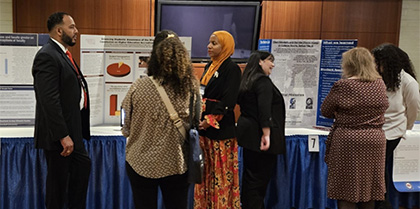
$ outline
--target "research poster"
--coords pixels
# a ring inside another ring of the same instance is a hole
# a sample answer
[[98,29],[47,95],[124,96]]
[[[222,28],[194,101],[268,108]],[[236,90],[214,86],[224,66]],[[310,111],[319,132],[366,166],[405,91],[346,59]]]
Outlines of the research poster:
[[[154,37],[124,36],[80,35],[80,67],[88,83],[90,100],[91,120],[91,125],[97,125],[106,124],[115,125],[120,123],[120,109],[121,103],[130,86],[136,79],[147,75],[147,64],[152,48]],[[33,86],[33,80],[31,71],[34,58],[38,50],[49,41],[49,34],[32,34],[0,33],[0,126],[9,126],[34,125],[36,101]],[[179,37],[187,49],[191,54],[191,37]]]
[[[136,79],[147,75],[147,62],[150,56],[152,49],[154,37],[126,36],[85,35],[81,35],[81,65],[82,71],[86,77],[90,91],[91,101],[90,105],[91,111],[91,125],[108,124],[116,125],[120,123],[121,105],[124,98],[130,86]],[[179,37],[190,53],[191,50],[191,37]]]
[[321,55],[319,75],[318,98],[316,124],[316,126],[331,127],[334,120],[326,118],[321,115],[320,108],[323,101],[328,94],[330,90],[334,83],[340,79],[342,74],[341,64],[342,54],[347,51],[357,46],[357,40],[323,40],[321,48]]
[[298,128],[320,126],[331,126],[332,120],[324,118],[320,115],[320,105],[334,82],[340,79],[341,75],[341,68],[340,66],[342,53],[358,45],[356,40],[298,40],[276,39],[263,39],[259,41],[259,50],[271,51],[275,58],[275,67],[270,76],[274,83],[282,93],[285,100],[286,114],[286,127],[291,128]]
[[0,55],[0,67],[1,71],[0,76],[0,84],[32,84],[33,80],[32,79],[31,71],[33,60],[38,49],[37,40],[37,34],[0,34],[0,44],[1,48]]
[[35,96],[33,88],[32,67],[33,60],[37,52],[46,41],[48,41],[48,34],[28,34],[6,33],[0,33],[0,116],[0,126],[14,126],[33,125],[35,116]]
[[393,180],[395,188],[400,192],[420,192],[420,130],[410,130],[406,132],[406,137],[402,139],[394,151],[393,168]]
[[33,125],[35,120],[35,95],[34,90],[32,85],[15,85],[17,86],[9,85],[0,85],[0,126],[14,126]]

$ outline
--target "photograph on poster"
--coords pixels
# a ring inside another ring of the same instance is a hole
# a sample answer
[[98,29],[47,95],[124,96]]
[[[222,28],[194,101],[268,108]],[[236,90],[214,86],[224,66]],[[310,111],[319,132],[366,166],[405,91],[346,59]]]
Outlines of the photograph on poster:
[[147,66],[147,63],[149,59],[149,57],[147,56],[139,56],[138,62],[139,60],[138,68],[147,68],[148,64]]
[[136,79],[142,77],[147,76],[147,70],[148,64],[147,64],[149,60],[150,54],[151,53],[137,53],[136,55],[138,62],[138,67],[135,72],[134,79]]

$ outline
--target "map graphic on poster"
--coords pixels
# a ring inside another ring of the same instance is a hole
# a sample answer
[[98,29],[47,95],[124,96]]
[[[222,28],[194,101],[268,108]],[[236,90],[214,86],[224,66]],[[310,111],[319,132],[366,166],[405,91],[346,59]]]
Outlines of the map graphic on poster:
[[341,75],[341,54],[357,45],[357,40],[304,40],[270,39],[263,39],[259,41],[258,50],[270,51],[275,56],[275,67],[270,76],[273,82],[282,93],[285,100],[286,114],[286,127],[291,128],[296,128],[320,126],[331,126],[333,120],[324,118],[319,114],[320,105],[334,82],[340,79]]

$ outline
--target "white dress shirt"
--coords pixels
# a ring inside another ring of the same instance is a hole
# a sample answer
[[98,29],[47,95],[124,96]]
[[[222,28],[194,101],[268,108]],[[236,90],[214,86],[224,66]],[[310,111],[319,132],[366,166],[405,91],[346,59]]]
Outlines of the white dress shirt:
[[[66,53],[68,49],[64,47],[61,43],[54,39],[55,38],[50,37],[52,41],[53,41],[62,49],[65,54],[66,54]],[[84,100],[85,102],[84,96],[85,96],[82,87],[81,90],[81,97],[80,104],[80,108],[81,110],[84,106]],[[76,68],[75,70],[77,70]]]

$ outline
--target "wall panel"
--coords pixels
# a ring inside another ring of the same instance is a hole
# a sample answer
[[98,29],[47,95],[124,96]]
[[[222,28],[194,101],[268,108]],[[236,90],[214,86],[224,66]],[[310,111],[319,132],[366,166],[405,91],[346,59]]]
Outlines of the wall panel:
[[288,32],[289,37],[294,34],[291,38],[299,38],[301,32],[308,34],[314,35],[308,38],[315,39],[319,39],[321,27],[321,23],[322,1],[264,1],[263,4],[261,26],[260,38],[278,38],[276,37],[269,37],[275,32]]
[[355,0],[351,1],[324,1],[323,5],[322,22],[322,32],[342,32],[351,31],[356,32],[360,31],[367,32],[396,32],[399,28],[401,5],[401,1],[395,0]]
[[[381,43],[386,42],[398,44],[402,0],[323,0],[305,1],[301,0],[289,1],[280,0],[276,1],[264,0],[262,4],[262,13],[260,38],[283,39],[338,39],[357,38],[360,46],[371,48]],[[33,0],[29,1],[19,0],[13,0],[14,15],[14,32],[47,33],[46,21],[51,12],[58,11],[66,11],[74,17],[76,24],[82,34],[123,35],[145,36],[154,35],[154,12],[155,0],[94,0],[90,1],[80,0],[52,0],[47,2],[43,0]],[[75,51],[80,47],[78,43],[73,50]],[[73,56],[78,60],[78,56]],[[91,31],[86,33],[87,29]]]
[[[38,11],[35,11],[41,13],[42,16],[44,21],[43,20],[44,24],[42,25],[46,25],[46,21],[49,15],[55,12],[65,12],[69,13],[69,10],[71,3],[72,5],[71,0],[49,1],[43,1],[41,0],[41,4],[42,10]],[[40,0],[36,0],[38,1]]]
[[148,29],[122,29],[121,32],[122,35],[135,36],[151,36],[151,31]]
[[320,32],[316,32],[298,31],[275,31],[271,32],[265,32],[265,38],[268,39],[320,39]]
[[[33,0],[29,1],[21,0],[13,0],[14,20],[14,32],[19,33],[48,33],[46,25],[47,18],[54,12],[61,11],[69,13],[74,19],[80,34],[115,35],[149,36],[154,34],[151,27],[154,22],[152,15],[152,10],[154,7],[155,0],[63,0],[52,0],[48,1],[42,0]],[[76,45],[70,49],[76,61],[80,64],[80,40]]]
[[[14,0],[14,13],[13,15],[14,19],[14,23],[17,28],[28,27],[40,27],[44,25],[45,25],[46,19],[43,19],[42,12],[42,0],[33,0],[29,1],[23,0]],[[15,31],[15,27],[13,32],[21,32],[19,31]]]
[[[121,25],[123,21],[123,15],[122,4],[122,0],[94,0],[95,4],[93,9],[91,10],[95,11],[94,14],[94,21],[95,19],[94,25],[91,25],[92,28],[99,29],[121,29]],[[132,21],[130,20],[124,20],[125,21]]]
[[13,32],[13,4],[12,0],[0,0],[0,31],[2,32],[6,32],[10,33]]
[[359,46],[370,48],[384,42],[390,42],[398,45],[402,0],[330,0],[308,1],[273,1],[267,0],[263,2],[260,38],[285,39],[359,39]]
[[122,18],[123,20],[121,26],[122,29],[127,31],[136,30],[149,30],[148,36],[151,35],[150,33],[151,17],[151,4],[150,0],[123,0],[122,9]]
[[95,15],[98,11],[95,7],[95,1],[91,0],[72,0],[72,4],[70,4],[69,10],[64,10],[66,11],[71,15],[72,15],[75,20],[77,28],[82,31],[84,31],[80,29],[96,28]]

